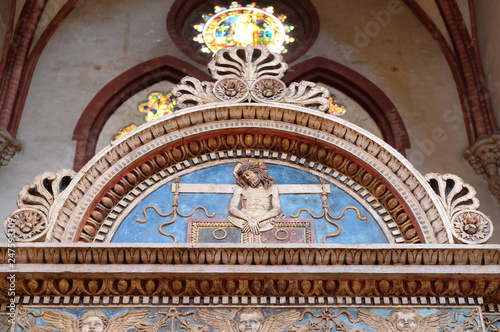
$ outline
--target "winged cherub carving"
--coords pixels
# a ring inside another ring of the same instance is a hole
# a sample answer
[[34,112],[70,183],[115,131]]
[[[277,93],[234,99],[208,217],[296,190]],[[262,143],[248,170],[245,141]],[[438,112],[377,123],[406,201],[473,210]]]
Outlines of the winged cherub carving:
[[242,308],[236,312],[234,320],[220,313],[203,309],[198,310],[199,315],[207,324],[221,332],[281,332],[289,325],[296,322],[300,319],[300,312],[295,310],[288,311],[274,315],[266,319],[263,314],[259,309],[251,308]]
[[449,311],[441,311],[422,318],[412,309],[403,308],[399,309],[396,309],[391,312],[388,319],[379,315],[368,311],[360,310],[358,316],[364,323],[374,328],[378,332],[439,332],[440,328],[444,327],[451,322],[451,316]]
[[[146,316],[149,310],[136,310],[127,312],[110,319],[109,319],[103,311],[93,309],[88,311],[79,319],[69,314],[52,311],[41,311],[41,316],[48,324],[62,332],[103,332],[126,331]],[[55,329],[36,325],[30,327],[30,331],[37,332],[46,332],[53,331]]]

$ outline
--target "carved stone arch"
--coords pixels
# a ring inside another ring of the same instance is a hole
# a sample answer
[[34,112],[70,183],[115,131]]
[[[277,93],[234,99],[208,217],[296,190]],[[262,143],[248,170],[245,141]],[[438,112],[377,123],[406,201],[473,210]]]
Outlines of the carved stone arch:
[[283,80],[287,84],[291,82],[305,80],[315,82],[322,82],[338,89],[353,99],[367,111],[379,127],[385,141],[392,146],[402,154],[405,155],[405,150],[410,148],[410,140],[404,123],[395,106],[382,90],[362,75],[347,67],[334,61],[321,57],[314,57],[290,67]]
[[[140,181],[167,176],[209,158],[217,158],[221,155],[243,157],[252,151],[259,151],[259,158],[288,158],[294,161],[306,160],[311,167],[322,167],[325,176],[333,176],[342,172],[346,182],[362,183],[361,172],[369,174],[377,185],[366,185],[365,189],[375,198],[379,198],[380,208],[388,212],[388,218],[395,223],[405,242],[416,243],[448,243],[453,242],[449,227],[443,220],[447,219],[446,212],[426,180],[396,151],[375,136],[341,119],[303,107],[290,105],[250,103],[252,104],[200,105],[179,111],[142,126],[137,130],[120,139],[94,157],[77,175],[53,207],[49,216],[47,241],[61,242],[94,241],[101,226],[108,214],[117,212],[115,208],[122,198],[132,199]],[[290,140],[287,147],[269,144],[265,146],[249,143],[257,134]],[[215,137],[223,139],[229,135],[245,135],[244,140],[230,140],[233,143],[209,144],[207,140]],[[194,149],[190,150],[189,145],[194,142]],[[353,165],[352,169],[346,169],[346,165]]]
[[[96,236],[91,236],[83,230],[78,240],[99,243],[115,242],[114,237],[121,227],[127,227],[126,221],[136,207],[148,199],[148,196],[169,183],[179,186],[177,180],[184,175],[196,172],[203,169],[238,162],[244,162],[249,159],[262,161],[267,165],[281,165],[310,173],[321,179],[325,183],[332,183],[355,199],[373,217],[390,244],[420,242],[420,238],[409,219],[402,220],[401,216],[405,213],[402,205],[398,203],[390,190],[385,189],[384,182],[377,179],[350,159],[307,140],[294,140],[286,135],[245,131],[226,131],[225,135],[198,137],[200,139],[186,142],[182,146],[183,151],[189,151],[194,146],[196,150],[201,146],[227,145],[230,140],[239,141],[243,145],[254,145],[252,149],[247,148],[221,152],[201,154],[182,163],[185,167],[172,167],[168,169],[168,174],[164,173],[160,176],[138,179],[133,196],[128,195],[122,196],[115,206],[113,213],[109,213],[103,220],[92,220],[92,225],[98,227]],[[366,220],[366,216],[361,213],[359,209],[351,206],[344,208],[342,215],[350,209],[356,213],[356,217],[360,220]],[[148,163],[158,166],[163,155],[168,156],[172,150],[148,160]],[[336,237],[331,233],[316,239],[318,243],[322,242],[328,244],[327,240]],[[332,171],[328,171],[329,167],[324,164],[333,159],[336,167]],[[146,209],[142,211],[144,218],[138,222],[144,223],[148,220]],[[285,146],[291,147],[286,152],[280,152],[278,148]],[[391,210],[379,209],[382,205],[389,205]],[[101,204],[95,208],[101,211],[106,208]],[[345,183],[349,175],[355,179]],[[312,242],[311,232],[305,235]],[[270,148],[272,151],[263,151],[262,148]],[[368,187],[368,192],[360,183]],[[141,172],[138,167],[134,173]],[[337,223],[338,231],[342,228]],[[176,220],[172,218],[167,224]],[[190,238],[197,238],[196,234]],[[170,239],[176,241],[175,236]]]
[[129,98],[136,93],[156,83],[167,80],[177,84],[184,76],[189,75],[201,79],[210,79],[210,76],[203,71],[188,63],[171,56],[162,56],[141,63],[126,71],[112,80],[100,90],[87,106],[81,115],[73,133],[73,140],[77,140],[77,144],[73,168],[78,170],[95,155],[95,151],[100,132],[109,118],[118,108],[122,104]]

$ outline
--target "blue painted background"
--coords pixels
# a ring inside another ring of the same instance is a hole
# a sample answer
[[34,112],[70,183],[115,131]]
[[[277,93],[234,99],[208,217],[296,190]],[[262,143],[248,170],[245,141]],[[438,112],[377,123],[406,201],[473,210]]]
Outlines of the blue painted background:
[[[118,243],[171,243],[173,240],[160,234],[158,230],[159,225],[168,221],[170,217],[161,218],[151,209],[147,209],[148,221],[143,224],[136,222],[137,218],[144,219],[142,212],[144,208],[151,205],[156,206],[161,213],[165,214],[171,211],[173,198],[171,187],[172,181],[153,192],[134,208],[117,230],[111,242]],[[327,239],[328,243],[351,244],[388,243],[387,238],[373,217],[353,198],[335,185],[331,183],[331,193],[328,197],[329,208],[332,216],[339,216],[344,208],[348,206],[356,206],[368,219],[364,221],[359,220],[354,210],[348,210],[342,219],[336,221],[342,228],[342,234],[338,237]],[[229,202],[232,194],[179,194],[179,211],[184,214],[189,214],[198,206],[204,206],[210,214],[216,212],[215,219],[227,218]],[[231,163],[199,170],[180,177],[180,183],[219,184],[235,184],[233,169],[237,163]],[[306,208],[316,215],[320,215],[322,211],[321,194],[281,194],[280,198],[283,212],[287,215],[286,219],[292,219],[289,214],[294,214],[301,208]],[[320,178],[304,171],[281,165],[267,164],[268,174],[274,178],[277,184],[320,184]],[[177,217],[175,222],[163,230],[175,235],[179,243],[185,243],[187,238],[187,218]],[[324,219],[316,219],[315,224],[316,242],[321,243],[324,236],[336,232],[337,228],[329,223]],[[207,218],[201,210],[195,212],[191,218]],[[312,219],[306,212],[302,212],[297,219]]]
[[[25,307],[29,312],[39,315],[41,310],[50,311],[54,311],[73,316],[74,318],[79,319],[87,311],[93,309],[98,309],[105,313],[109,320],[130,310],[140,310],[149,309],[149,314],[142,320],[153,324],[166,317],[171,306],[162,306],[154,308],[137,306],[133,308],[99,307],[93,307],[66,309],[55,309],[48,307],[44,308],[36,307]],[[330,311],[335,316],[334,320],[338,325],[343,323],[346,328],[361,328],[368,332],[377,332],[374,328],[362,322],[354,323],[349,321],[346,312],[349,313],[354,321],[358,316],[359,308],[345,307],[344,308],[336,306],[328,308],[309,308],[309,313],[305,313],[304,318],[296,323],[297,326],[305,326],[311,321],[316,323],[321,327],[326,325],[332,327],[332,331],[339,331],[335,327],[335,323],[331,321],[327,324],[326,320],[320,318],[320,314],[326,310]],[[473,308],[463,308],[459,307],[451,308],[422,308],[414,307],[416,313],[423,319],[430,315],[444,310],[449,311],[452,318],[456,316],[458,322],[451,323],[447,326],[463,325],[467,317],[473,315]],[[208,324],[198,316],[198,311],[196,307],[176,307],[175,310],[179,313],[183,313],[179,317],[183,322],[187,321],[191,324],[201,326]],[[303,308],[291,306],[285,309],[277,309],[265,307],[260,308],[266,320],[272,316],[292,310],[296,310],[303,312]],[[209,307],[204,308],[211,312],[216,312],[232,320],[239,307],[219,307],[217,308]],[[365,307],[361,310],[369,311],[382,317],[389,318],[390,313],[395,308],[375,308]],[[30,319],[34,320],[36,325],[48,327],[49,325],[41,318],[36,318],[30,315]],[[166,320],[167,327],[160,328],[160,331],[170,331],[171,318]],[[174,331],[182,331],[179,321],[174,319]],[[18,325],[14,331],[20,331],[22,330]],[[212,327],[209,327],[209,331],[218,331]],[[137,331],[133,326],[129,331]],[[476,321],[473,328],[478,328]],[[444,331],[443,326],[438,331]],[[155,313],[159,314],[155,317],[153,317]],[[484,331],[479,327],[478,331]],[[311,315],[311,311],[315,316]]]

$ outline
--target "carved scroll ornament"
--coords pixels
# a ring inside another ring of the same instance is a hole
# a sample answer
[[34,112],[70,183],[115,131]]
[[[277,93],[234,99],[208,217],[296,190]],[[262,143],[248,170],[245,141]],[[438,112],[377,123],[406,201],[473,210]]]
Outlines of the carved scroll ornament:
[[448,223],[452,230],[452,234],[459,242],[467,244],[477,244],[484,243],[492,236],[493,230],[493,224],[489,217],[478,211],[479,201],[476,197],[476,191],[471,185],[464,183],[460,177],[452,174],[444,174],[430,173],[425,176],[443,204],[448,215]]
[[217,52],[208,67],[216,82],[201,82],[192,77],[185,77],[177,86],[172,89],[172,93],[177,99],[179,109],[203,104],[227,102],[259,102],[263,103],[276,102],[299,105],[325,112],[329,110],[330,104],[330,93],[326,88],[318,86],[314,82],[303,81],[299,83],[293,83],[288,87],[281,79],[288,68],[281,55],[272,53],[265,47],[248,45],[245,47],[239,46],[228,49],[222,49]]
[[48,227],[47,219],[52,205],[62,192],[69,184],[76,173],[72,170],[68,169],[63,169],[56,173],[52,172],[45,172],[35,178],[33,182],[25,185],[20,191],[17,203],[19,209],[13,212],[7,219],[4,224],[4,230],[7,235],[8,230],[13,228],[15,232],[16,241],[22,242],[43,241],[45,237]]

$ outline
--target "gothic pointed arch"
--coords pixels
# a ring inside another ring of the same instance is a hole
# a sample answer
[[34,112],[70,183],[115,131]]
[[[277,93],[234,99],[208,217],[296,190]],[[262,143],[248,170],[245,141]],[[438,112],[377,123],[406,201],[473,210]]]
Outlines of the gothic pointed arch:
[[[78,173],[71,170],[42,173],[20,190],[18,207],[4,223],[5,232],[15,241],[15,276],[10,271],[2,297],[16,287],[17,315],[19,328],[63,329],[72,324],[73,331],[96,322],[112,330],[158,330],[170,324],[172,330],[201,331],[235,329],[244,313],[260,317],[265,330],[318,330],[317,326],[340,330],[396,330],[396,319],[403,314],[414,318],[413,326],[450,330],[485,330],[481,315],[491,328],[499,321],[491,310],[499,301],[498,246],[480,246],[492,236],[492,220],[477,210],[479,203],[474,189],[453,174],[421,174],[399,153],[382,139],[330,113],[335,107],[326,88],[307,81],[286,84],[281,80],[287,68],[280,55],[269,53],[268,49],[249,46],[220,51],[209,65],[214,81],[203,81],[186,76],[172,90],[178,109],[143,125],[121,137],[91,159]],[[13,258],[3,246],[3,264],[14,268]]]
[[[184,241],[197,243],[203,234],[193,229],[212,227],[213,239],[224,240],[231,231],[231,241],[246,243],[265,242],[260,232],[274,231],[270,241],[283,241],[299,228],[302,235],[293,236],[304,243],[315,243],[320,237],[325,244],[331,239],[346,233],[340,243],[452,243],[457,240],[463,243],[482,243],[492,235],[491,221],[476,210],[479,205],[474,189],[453,175],[428,174],[425,178],[399,153],[384,141],[358,127],[330,114],[330,94],[327,89],[309,81],[295,82],[287,85],[281,80],[288,68],[279,54],[273,54],[267,48],[248,46],[219,51],[208,67],[215,82],[185,76],[171,91],[177,100],[177,111],[147,123],[117,140],[98,154],[77,173],[44,174],[23,189],[18,203],[21,209],[12,215],[35,214],[39,220],[36,228],[23,227],[23,237],[35,237],[50,242],[111,242],[121,229],[129,230],[117,238],[118,242],[139,242],[145,238],[135,239],[129,233],[154,235],[151,241],[164,241],[157,234],[167,237],[177,244],[179,235]],[[272,180],[263,193],[256,183],[249,192],[234,186],[234,179],[247,174],[239,169],[245,165],[272,171],[277,180]],[[139,66],[120,76],[124,82],[120,95],[142,86],[128,83],[143,78],[146,83],[151,82],[154,71],[144,78]],[[161,224],[155,234],[148,225],[142,226],[148,219],[148,209],[154,210],[160,218],[171,217],[170,221]],[[95,107],[109,113],[120,99],[112,94]],[[366,230],[370,228],[378,230],[379,236],[363,238],[358,229]],[[349,210],[356,212],[342,225],[337,222]],[[262,213],[249,218],[247,207]],[[188,219],[200,210],[206,218]],[[168,206],[172,199],[171,212],[165,213],[159,210]],[[307,213],[309,219],[297,219],[301,213]],[[96,127],[92,121],[87,121],[87,128]],[[293,198],[284,198],[284,206],[279,197],[288,195]],[[37,192],[39,197],[35,200],[31,197]],[[180,221],[171,227],[178,216]],[[321,214],[316,203],[321,203]],[[141,210],[145,219],[138,217]]]
[[392,146],[402,154],[405,155],[405,149],[410,148],[410,140],[404,123],[395,106],[385,93],[378,87],[362,75],[351,69],[337,62],[321,57],[315,57],[297,64],[290,68],[288,72],[283,79],[286,83],[294,81],[304,80],[325,83],[341,91],[353,99],[367,111],[379,127],[386,142]]
[[202,79],[206,79],[209,77],[205,72],[186,62],[171,56],[162,56],[144,62],[133,67],[112,80],[98,92],[82,113],[73,133],[73,140],[77,140],[77,144],[73,168],[78,170],[89,160],[94,156],[97,142],[100,133],[104,125],[111,115],[116,111],[119,106],[134,94],[156,83],[166,80],[176,83],[180,81],[182,77],[188,75]]

